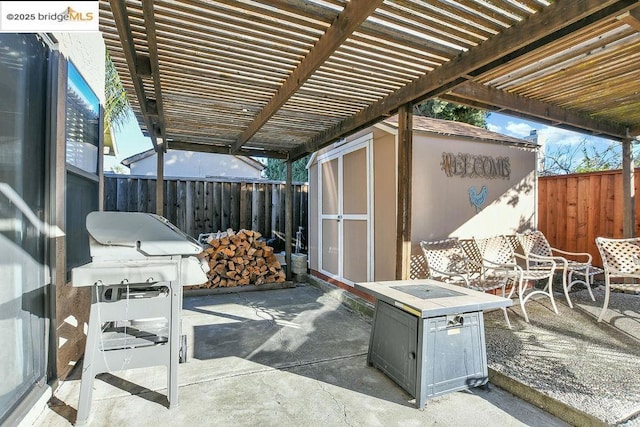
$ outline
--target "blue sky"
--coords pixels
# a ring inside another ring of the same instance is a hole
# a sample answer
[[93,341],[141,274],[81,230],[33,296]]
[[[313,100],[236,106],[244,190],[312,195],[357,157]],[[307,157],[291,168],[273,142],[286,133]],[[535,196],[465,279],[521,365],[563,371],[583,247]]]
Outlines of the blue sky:
[[[544,146],[563,145],[574,145],[579,143],[584,139],[600,148],[609,145],[611,141],[604,139],[553,127],[507,115],[496,113],[490,113],[487,122],[490,130],[514,137],[521,138],[528,136],[533,129],[537,130],[538,136],[538,142]],[[118,154],[117,158],[105,157],[105,170],[109,171],[113,165],[118,165],[120,161],[135,154],[148,150],[152,147],[151,139],[143,136],[133,115],[130,120],[120,129],[116,131]]]
[[517,117],[496,113],[491,113],[488,118],[488,129],[497,132],[507,135],[519,138],[523,138],[529,135],[531,130],[537,130],[538,138],[538,142],[543,145],[575,145],[586,139],[590,143],[600,146],[610,145],[611,141],[609,140],[585,134],[570,131],[549,126],[536,122],[521,119]]

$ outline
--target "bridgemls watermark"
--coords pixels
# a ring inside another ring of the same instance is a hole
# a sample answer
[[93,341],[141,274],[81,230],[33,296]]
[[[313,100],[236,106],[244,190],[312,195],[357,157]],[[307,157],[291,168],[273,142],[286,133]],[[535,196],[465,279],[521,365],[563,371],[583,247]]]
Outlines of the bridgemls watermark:
[[52,1],[0,1],[0,32],[94,32],[99,30],[99,1],[74,1],[70,2]]

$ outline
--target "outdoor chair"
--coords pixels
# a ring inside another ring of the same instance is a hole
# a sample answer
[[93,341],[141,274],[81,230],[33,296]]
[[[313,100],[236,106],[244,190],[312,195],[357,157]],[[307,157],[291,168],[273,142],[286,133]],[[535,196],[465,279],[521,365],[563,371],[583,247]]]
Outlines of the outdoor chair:
[[[525,320],[530,322],[526,311],[525,304],[535,295],[541,294],[546,296],[550,299],[554,312],[558,314],[551,286],[556,264],[553,260],[541,260],[535,265],[527,263],[527,259],[515,250],[520,244],[515,236],[498,235],[486,238],[474,238],[477,253],[475,256],[480,257],[481,261],[485,267],[494,269],[494,274],[503,275],[512,285],[509,298],[517,291],[519,301]],[[532,287],[531,291],[528,287],[530,281],[543,281],[547,279],[547,284],[544,289]]]
[[608,306],[611,290],[631,291],[636,292],[640,291],[640,285],[638,281],[640,278],[640,238],[614,239],[601,237],[597,237],[595,241],[603,262],[605,285],[605,297],[602,310],[598,318],[598,322],[602,321],[604,315]]
[[[556,270],[562,273],[562,284],[565,297],[570,308],[574,308],[569,296],[569,292],[574,285],[579,284],[585,285],[592,300],[595,301],[591,288],[592,279],[595,274],[602,273],[601,269],[592,266],[592,256],[588,253],[571,252],[558,249],[551,246],[545,236],[540,230],[517,234],[518,239],[524,254],[528,262],[534,265],[541,262],[539,260],[553,260],[556,264]],[[584,280],[578,278],[574,279],[574,275],[583,277]]]
[[[481,264],[474,263],[466,255],[457,238],[449,238],[444,240],[434,241],[421,241],[420,245],[424,255],[428,274],[428,278],[435,280],[466,287],[475,290],[485,292],[501,289],[501,296],[506,297],[506,286],[507,280],[504,275],[495,275],[490,273],[491,269],[483,269]],[[502,308],[507,326],[511,327],[506,308]]]

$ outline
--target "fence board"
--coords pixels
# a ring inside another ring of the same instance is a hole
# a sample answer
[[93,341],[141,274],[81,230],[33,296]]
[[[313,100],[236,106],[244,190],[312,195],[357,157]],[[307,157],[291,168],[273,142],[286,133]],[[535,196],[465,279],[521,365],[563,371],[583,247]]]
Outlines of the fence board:
[[126,179],[119,179],[117,182],[117,194],[115,198],[116,200],[116,209],[114,210],[121,211],[129,211],[128,200],[129,181],[125,178]]
[[164,184],[164,196],[165,200],[164,207],[164,215],[169,221],[175,225],[177,221],[177,212],[179,208],[177,202],[177,181],[166,181]]
[[[272,206],[279,206],[279,185],[273,184],[271,185],[272,191]],[[274,214],[272,216],[272,230],[274,231],[279,230],[279,220],[280,214],[279,210],[274,210]]]
[[[540,177],[538,181],[538,229],[545,233],[552,246],[566,250],[591,253],[595,265],[601,266],[601,260],[594,241],[597,236],[619,238],[623,236],[622,171],[616,170],[571,175]],[[636,196],[635,201],[636,215],[635,224],[636,236],[640,230],[640,200]],[[635,171],[634,184],[637,192],[640,186],[640,171]]]
[[597,200],[601,193],[602,176],[595,176],[589,181],[588,190],[588,195],[586,200],[589,217],[588,216],[587,233],[587,248],[586,252],[591,253],[598,252],[595,243],[596,233],[600,224],[601,210],[598,206],[592,203],[588,203],[592,200]]
[[203,230],[213,230],[212,220],[213,208],[212,204],[213,198],[212,191],[213,187],[213,183],[209,182],[203,182],[203,222],[202,226]]
[[104,186],[105,191],[104,195],[105,199],[104,205],[104,209],[108,211],[112,211],[117,209],[117,187],[118,181],[105,179]]
[[238,213],[239,229],[246,229],[247,227],[246,215],[247,207],[247,183],[241,181],[239,191],[239,208]]
[[242,193],[242,187],[241,183],[231,183],[230,187],[229,200],[229,223],[228,227],[233,229],[237,229],[241,228],[240,215],[240,204]]
[[[148,185],[147,186],[147,212],[151,212],[155,213],[157,212],[156,199],[157,201],[156,188],[156,180],[147,180]],[[166,198],[163,198],[163,212],[166,212],[166,208],[167,204]],[[166,188],[165,191],[166,193]]]
[[187,204],[186,185],[185,181],[179,180],[176,184],[176,223],[175,225],[189,235],[189,231],[187,227],[187,223],[186,219],[187,215]]
[[272,229],[271,225],[272,217],[272,201],[271,197],[272,191],[272,186],[270,185],[263,186],[264,192],[263,208],[264,214],[264,228],[265,230],[263,235],[267,238],[272,238]]
[[[261,180],[250,181],[244,180],[194,179],[181,179],[165,179],[164,215],[169,221],[186,233],[196,238],[201,233],[223,231],[230,227],[236,230],[249,227],[258,231],[266,238],[277,236],[284,237],[285,212],[284,197],[284,183],[280,182]],[[155,194],[156,182],[155,178],[143,176],[105,175],[105,210],[114,211],[138,211],[156,213]],[[299,226],[303,227],[303,242],[307,242],[308,214],[308,184],[294,183],[294,217],[293,232],[297,231]]]
[[213,211],[212,222],[210,230],[221,230],[222,228],[221,222],[222,208],[221,195],[222,197],[222,183],[218,182],[212,182],[212,209]]

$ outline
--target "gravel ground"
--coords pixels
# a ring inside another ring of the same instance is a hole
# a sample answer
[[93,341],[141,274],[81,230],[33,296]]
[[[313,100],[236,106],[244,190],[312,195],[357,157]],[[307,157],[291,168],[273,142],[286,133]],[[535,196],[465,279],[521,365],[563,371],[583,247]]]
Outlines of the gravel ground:
[[542,393],[611,425],[640,426],[640,320],[640,296],[613,292],[605,319],[600,323],[596,322],[604,299],[604,287],[593,288],[596,301],[592,302],[585,288],[569,293],[575,309],[568,307],[563,293],[554,293],[559,315],[554,314],[548,298],[540,298],[527,303],[527,312],[531,321],[528,325],[524,320],[517,299],[508,311],[513,329],[507,329],[502,311],[486,312],[485,321],[488,366]]

